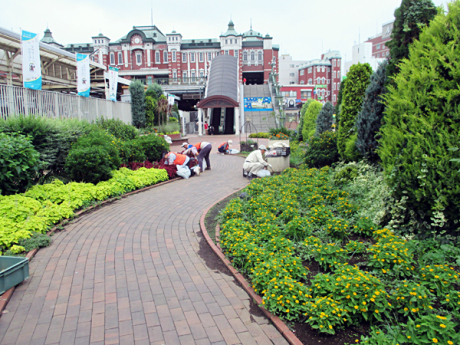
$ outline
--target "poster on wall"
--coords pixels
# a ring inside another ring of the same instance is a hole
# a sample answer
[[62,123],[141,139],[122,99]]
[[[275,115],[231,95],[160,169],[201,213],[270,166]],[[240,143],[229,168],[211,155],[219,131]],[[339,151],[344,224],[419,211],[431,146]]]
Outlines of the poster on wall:
[[108,99],[113,101],[115,102],[117,101],[116,96],[117,91],[118,75],[118,68],[110,67],[109,68],[109,92]]
[[90,93],[90,76],[89,57],[88,55],[76,53],[77,69],[77,87],[78,95],[85,97],[89,97]]
[[26,88],[37,90],[41,90],[42,88],[41,63],[40,58],[39,39],[37,34],[22,30],[21,38],[22,58],[23,86]]
[[271,102],[271,97],[245,97],[244,100],[244,111],[273,111],[272,105]]

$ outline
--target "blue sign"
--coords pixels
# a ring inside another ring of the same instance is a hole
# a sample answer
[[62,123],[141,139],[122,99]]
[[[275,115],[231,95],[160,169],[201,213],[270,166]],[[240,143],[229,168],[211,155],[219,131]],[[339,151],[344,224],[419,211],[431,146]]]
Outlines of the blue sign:
[[244,100],[244,110],[245,112],[256,111],[273,111],[271,100],[271,97],[245,97]]

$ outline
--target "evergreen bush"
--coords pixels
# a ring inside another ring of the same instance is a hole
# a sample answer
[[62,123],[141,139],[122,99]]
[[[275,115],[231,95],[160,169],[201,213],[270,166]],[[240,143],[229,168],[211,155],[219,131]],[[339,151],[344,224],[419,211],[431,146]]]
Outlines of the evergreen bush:
[[339,160],[339,155],[337,149],[337,132],[332,132],[329,131],[321,133],[320,136],[314,136],[310,139],[309,144],[306,151],[305,158],[305,162],[308,167],[313,168],[319,168],[331,165]]
[[145,94],[146,98],[148,96],[153,98],[153,99],[157,100],[161,97],[160,96],[164,94],[164,92],[161,86],[157,83],[152,83],[154,84],[149,84]]
[[17,134],[9,135],[5,133],[0,133],[0,194],[6,195],[24,192],[39,178],[39,171],[42,163],[39,161],[40,155],[34,148],[29,138],[23,135]]
[[131,102],[132,122],[133,126],[138,127],[136,128],[141,128],[145,127],[146,120],[145,111],[145,106],[144,87],[143,83],[139,80],[133,80],[129,86],[129,91],[131,95]]
[[138,135],[138,129],[133,126],[125,123],[119,119],[107,119],[101,118],[96,121],[96,124],[101,128],[107,130],[107,132],[124,141],[135,139]]
[[98,183],[100,181],[105,181],[111,178],[112,174],[112,163],[110,159],[110,156],[107,151],[103,146],[88,146],[84,147],[73,148],[68,155],[66,162],[66,170],[70,178],[75,181],[80,182]]
[[326,102],[326,103],[322,108],[320,112],[316,121],[316,130],[315,135],[318,136],[322,133],[328,131],[332,131],[333,118],[334,112],[335,110],[333,106],[330,102]]
[[337,138],[338,151],[342,159],[346,159],[345,152],[347,139],[355,130],[355,120],[358,113],[361,109],[363,99],[372,71],[371,66],[367,63],[363,64],[359,63],[350,67],[350,70],[347,74],[347,81],[343,91],[342,109],[341,110],[338,131],[338,140]]
[[146,117],[146,125],[150,127],[152,127],[156,125],[158,125],[158,118],[155,122],[155,114],[157,105],[157,101],[151,96],[146,96],[145,99],[145,103],[146,109],[145,107]]
[[143,147],[140,141],[133,139],[135,140],[130,140],[122,143],[121,157],[122,163],[127,164],[125,163],[132,162],[144,162],[146,158],[145,152]]
[[389,62],[386,72],[388,76],[393,76],[399,71],[398,64],[404,59],[409,57],[409,47],[412,42],[418,38],[423,28],[433,19],[437,12],[436,8],[431,0],[402,0],[400,7],[396,9],[394,13],[395,19],[390,40],[386,44],[390,51],[391,60]]
[[304,141],[310,140],[309,139],[313,136],[314,136],[316,129],[316,120],[322,108],[322,103],[318,102],[320,101],[313,100],[309,105],[303,117],[304,121],[303,122],[302,134]]
[[345,148],[344,157],[347,162],[359,161],[362,156],[361,155],[356,146],[357,136],[356,132],[348,137],[345,144]]
[[339,120],[341,109],[343,98],[343,91],[345,87],[347,79],[345,79],[341,81],[337,98],[337,102],[335,108],[336,120],[336,124],[339,124]]
[[302,106],[300,114],[300,118],[299,125],[297,129],[298,135],[298,141],[304,141],[303,134],[302,134],[304,119],[305,114],[309,106],[313,101],[313,99],[308,99]]
[[387,181],[393,190],[393,197],[397,200],[405,200],[406,220],[410,217],[417,222],[418,228],[426,235],[431,235],[430,231],[441,229],[453,231],[459,229],[458,220],[460,212],[460,175],[452,159],[459,158],[459,151],[448,150],[460,141],[460,43],[459,39],[460,25],[460,1],[456,0],[449,4],[449,13],[440,12],[422,32],[419,38],[410,46],[410,57],[399,65],[400,69],[394,80],[395,84],[388,87],[388,92],[385,96],[386,104],[384,123],[380,130],[381,137],[378,153],[381,159]]
[[357,136],[356,147],[362,155],[371,162],[374,162],[379,159],[378,155],[376,151],[378,147],[378,143],[376,135],[379,131],[383,119],[385,106],[383,102],[383,96],[386,92],[386,69],[388,64],[388,60],[385,60],[371,77],[369,86],[367,87],[361,111],[357,114],[356,123]]
[[142,147],[147,159],[151,162],[159,161],[161,158],[163,152],[169,152],[169,145],[164,138],[153,134],[151,135],[145,135],[135,139],[139,142]]

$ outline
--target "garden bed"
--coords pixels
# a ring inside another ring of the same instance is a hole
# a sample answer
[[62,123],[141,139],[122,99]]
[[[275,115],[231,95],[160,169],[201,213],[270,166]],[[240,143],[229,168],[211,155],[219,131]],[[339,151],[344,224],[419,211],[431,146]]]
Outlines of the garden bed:
[[[370,344],[413,343],[413,339],[450,344],[458,344],[459,314],[457,306],[460,302],[459,275],[452,264],[459,255],[458,249],[452,246],[418,241],[404,239],[387,229],[377,228],[370,219],[357,217],[359,206],[351,204],[346,192],[330,184],[330,169],[290,170],[281,176],[253,181],[244,191],[251,195],[249,200],[232,199],[219,216],[221,224],[220,243],[227,256],[251,284],[255,292],[260,295],[265,308],[285,321],[304,344],[347,344],[361,342]],[[387,330],[386,325],[391,325],[392,331]]]

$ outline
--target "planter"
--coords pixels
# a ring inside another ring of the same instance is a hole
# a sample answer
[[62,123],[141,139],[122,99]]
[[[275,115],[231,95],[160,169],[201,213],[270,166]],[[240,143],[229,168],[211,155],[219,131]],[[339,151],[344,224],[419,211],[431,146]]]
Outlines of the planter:
[[27,258],[17,257],[0,256],[0,295],[9,289],[17,285],[22,282],[29,277],[29,261]]
[[170,136],[173,141],[176,140],[180,140],[181,138],[181,134],[170,134],[167,136]]
[[286,145],[288,147],[290,147],[290,141],[288,140],[269,140],[268,144],[269,146],[273,146],[273,144],[278,143],[282,143]]

